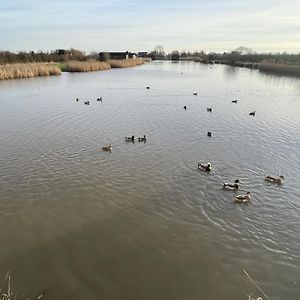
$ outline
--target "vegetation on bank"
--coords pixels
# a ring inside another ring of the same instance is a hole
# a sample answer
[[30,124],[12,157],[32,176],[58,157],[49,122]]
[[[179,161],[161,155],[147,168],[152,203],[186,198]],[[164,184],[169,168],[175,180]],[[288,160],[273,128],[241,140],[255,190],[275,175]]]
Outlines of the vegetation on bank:
[[141,65],[145,62],[144,61],[142,58],[137,58],[135,59],[114,60],[109,60],[108,63],[110,64],[111,68],[121,68],[132,67],[136,66]]
[[12,64],[0,65],[0,80],[6,79],[25,78],[43,76],[60,75],[61,71],[59,67],[55,65],[51,64],[39,63],[29,63],[27,64]]
[[93,60],[95,61],[72,61],[64,65],[65,66],[62,70],[69,72],[87,72],[94,71],[107,70],[111,68],[110,64],[106,62],[101,62],[97,61]]

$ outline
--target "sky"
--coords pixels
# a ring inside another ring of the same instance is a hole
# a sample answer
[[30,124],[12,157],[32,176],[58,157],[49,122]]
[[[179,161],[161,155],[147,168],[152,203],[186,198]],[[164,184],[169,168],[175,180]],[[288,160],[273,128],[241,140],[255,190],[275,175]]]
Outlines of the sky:
[[207,52],[212,51],[220,52],[233,50],[240,46],[249,47],[258,52],[285,52],[300,53],[300,0],[197,0],[174,0],[170,1],[160,0],[109,0],[105,1],[99,0],[0,0],[0,50],[18,51],[39,50],[47,51],[62,48],[66,49],[71,48],[79,49],[88,53],[92,51],[151,51],[158,45],[162,45],[167,53],[173,50],[199,51],[203,50]]

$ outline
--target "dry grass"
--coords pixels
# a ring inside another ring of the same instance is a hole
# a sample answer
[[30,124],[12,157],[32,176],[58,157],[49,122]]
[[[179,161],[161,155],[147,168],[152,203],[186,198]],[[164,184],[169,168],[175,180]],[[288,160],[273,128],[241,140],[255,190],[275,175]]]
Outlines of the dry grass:
[[72,61],[67,64],[67,70],[70,72],[87,72],[94,71],[107,70],[111,68],[110,64],[106,62],[92,61],[82,61],[84,62],[78,61]]
[[41,76],[59,75],[61,74],[61,70],[56,66],[52,64],[40,63],[28,63],[24,64],[12,64],[0,65],[0,80],[7,79],[23,78],[27,78]]
[[300,65],[279,64],[269,62],[264,62],[259,64],[259,71],[260,71],[268,73],[280,74],[289,75],[300,77]]
[[110,64],[111,68],[121,68],[132,67],[136,66],[141,65],[145,62],[144,61],[142,58],[138,58],[134,59],[130,59],[114,60],[109,60],[108,63]]

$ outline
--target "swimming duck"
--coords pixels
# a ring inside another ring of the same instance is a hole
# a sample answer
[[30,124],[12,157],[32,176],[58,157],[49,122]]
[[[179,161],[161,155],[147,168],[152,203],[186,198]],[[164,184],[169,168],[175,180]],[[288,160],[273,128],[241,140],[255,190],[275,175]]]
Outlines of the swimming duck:
[[107,151],[111,152],[112,150],[112,145],[107,146],[103,147],[102,148],[103,151]]
[[196,95],[199,93],[195,92],[193,94],[194,96],[198,96]]
[[252,193],[248,192],[247,193],[243,195],[239,195],[235,197],[235,202],[240,203],[245,203],[249,202],[251,198],[250,194]]
[[204,164],[198,163],[198,169],[202,169],[201,170],[209,172],[212,171],[211,163],[209,162],[206,164]]
[[102,97],[98,98],[97,97],[97,101],[103,102],[102,101]]
[[255,116],[255,111],[251,112],[248,114],[251,116]]
[[146,142],[146,136],[144,135],[143,137],[139,137],[138,140],[140,142]]
[[221,184],[223,184],[223,188],[226,189],[238,189],[239,187],[239,180],[237,179],[233,182],[235,183],[228,183],[226,182]]
[[186,104],[183,108],[186,110],[187,108]]
[[85,105],[89,105],[91,103],[89,101],[85,101],[84,103]]
[[135,138],[133,134],[131,137],[125,137],[125,141],[130,141],[134,142]]
[[265,178],[265,180],[273,183],[282,184],[283,180],[284,180],[284,176],[283,175],[277,176],[271,175],[267,175]]
[[147,88],[149,91],[150,87],[151,86],[146,86],[146,90]]
[[207,133],[208,138],[209,137],[213,136],[212,135],[212,134],[209,130]]
[[208,112],[212,112],[212,107],[208,108],[207,109]]
[[76,102],[80,101],[79,100],[79,98],[76,98]]
[[237,100],[232,100],[232,103],[237,103],[239,101]]

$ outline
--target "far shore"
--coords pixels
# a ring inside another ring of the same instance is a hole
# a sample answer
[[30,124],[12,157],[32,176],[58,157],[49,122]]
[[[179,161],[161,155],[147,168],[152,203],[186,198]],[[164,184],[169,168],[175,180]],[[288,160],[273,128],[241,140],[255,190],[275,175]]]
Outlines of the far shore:
[[144,60],[141,58],[137,58],[135,59],[130,59],[110,60],[102,62],[96,60],[84,61],[73,61],[58,63],[26,63],[8,64],[0,65],[0,80],[10,79],[31,78],[31,77],[46,76],[61,75],[61,72],[88,72],[95,71],[108,70],[112,68],[122,68],[133,67],[144,64]]

